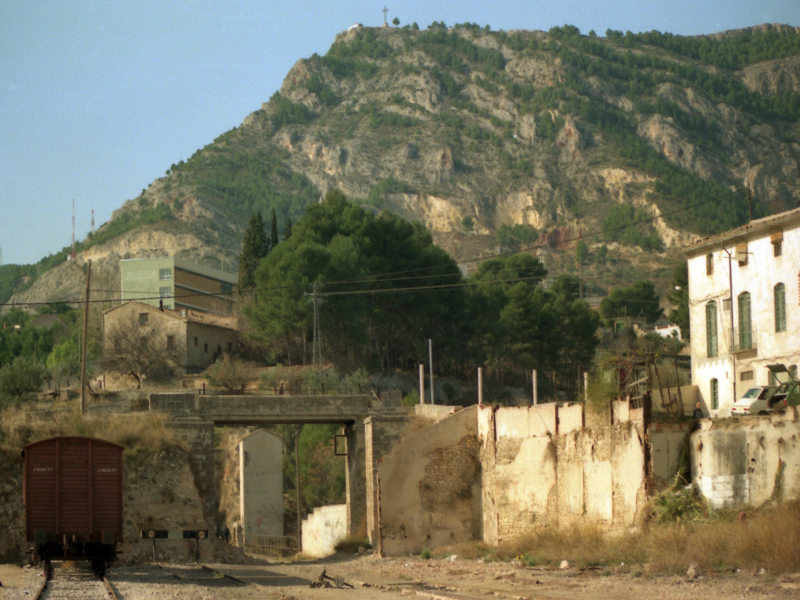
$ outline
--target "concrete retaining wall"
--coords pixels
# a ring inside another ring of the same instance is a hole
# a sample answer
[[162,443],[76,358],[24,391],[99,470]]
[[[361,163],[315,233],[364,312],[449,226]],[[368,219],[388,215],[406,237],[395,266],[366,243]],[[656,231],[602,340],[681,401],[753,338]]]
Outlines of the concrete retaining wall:
[[321,558],[334,554],[336,544],[347,536],[347,504],[325,506],[316,508],[302,523],[302,553],[310,557]]
[[783,415],[717,420],[703,419],[700,429],[691,436],[692,454],[692,474],[693,480],[713,508],[724,508],[757,507],[771,500],[788,500],[800,497],[800,421],[796,407],[792,407]]

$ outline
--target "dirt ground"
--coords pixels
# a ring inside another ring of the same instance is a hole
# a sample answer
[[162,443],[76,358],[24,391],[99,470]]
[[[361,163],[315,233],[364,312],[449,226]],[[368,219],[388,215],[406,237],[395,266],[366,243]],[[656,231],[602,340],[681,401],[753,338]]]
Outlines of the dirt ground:
[[[517,563],[490,563],[453,557],[444,559],[354,557],[340,555],[325,560],[289,563],[266,563],[262,565],[209,565],[216,573],[200,566],[146,564],[109,569],[108,575],[123,600],[146,598],[253,600],[260,597],[280,600],[379,600],[415,596],[428,600],[486,600],[490,599],[529,600],[543,599],[584,600],[641,600],[650,598],[669,600],[729,600],[741,598],[800,599],[800,573],[779,575],[741,572],[708,572],[692,578],[686,575],[652,576],[624,566],[592,569],[527,567]],[[38,588],[40,578],[35,570],[0,564],[0,600],[30,597]],[[325,571],[324,587],[314,587]],[[222,572],[236,579],[221,577]]]

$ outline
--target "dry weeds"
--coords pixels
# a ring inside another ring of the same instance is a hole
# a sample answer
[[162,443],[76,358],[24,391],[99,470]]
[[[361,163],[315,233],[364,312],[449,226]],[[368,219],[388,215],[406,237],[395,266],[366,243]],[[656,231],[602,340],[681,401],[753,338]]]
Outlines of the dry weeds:
[[7,409],[0,414],[0,450],[8,456],[19,456],[20,449],[27,444],[57,436],[78,436],[102,439],[121,445],[130,453],[138,455],[151,455],[162,451],[169,446],[175,444],[176,440],[172,430],[165,428],[166,416],[157,412],[134,413],[109,417],[81,415],[77,402],[66,403],[68,409],[55,412],[33,412],[18,408]]
[[608,534],[592,526],[577,527],[564,531],[548,530],[493,548],[481,543],[463,544],[437,549],[434,556],[457,555],[462,558],[483,558],[487,560],[504,560],[517,559],[529,565],[558,565],[565,560],[577,567],[602,566],[614,568],[624,564],[626,568],[652,574],[685,573],[689,565],[695,563],[703,570],[755,572],[763,568],[772,573],[800,572],[800,500],[770,507],[745,513],[716,514],[699,522],[650,523],[636,532]]

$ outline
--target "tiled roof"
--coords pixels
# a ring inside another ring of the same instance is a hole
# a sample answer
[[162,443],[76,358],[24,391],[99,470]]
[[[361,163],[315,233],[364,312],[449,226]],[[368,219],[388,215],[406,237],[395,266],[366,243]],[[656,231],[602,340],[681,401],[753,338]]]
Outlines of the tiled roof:
[[794,209],[752,221],[747,224],[731,230],[702,239],[684,248],[683,253],[687,255],[696,253],[696,252],[709,246],[717,245],[736,238],[747,239],[751,234],[764,232],[779,227],[784,224],[796,221],[800,223],[800,208]]

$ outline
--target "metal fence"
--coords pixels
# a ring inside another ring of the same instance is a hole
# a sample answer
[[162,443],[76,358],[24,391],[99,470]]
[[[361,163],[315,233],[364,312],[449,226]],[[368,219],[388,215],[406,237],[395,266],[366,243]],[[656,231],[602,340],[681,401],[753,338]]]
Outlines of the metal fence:
[[274,557],[285,557],[297,554],[298,550],[297,536],[270,536],[262,534],[249,534],[240,536],[237,545],[249,553]]

